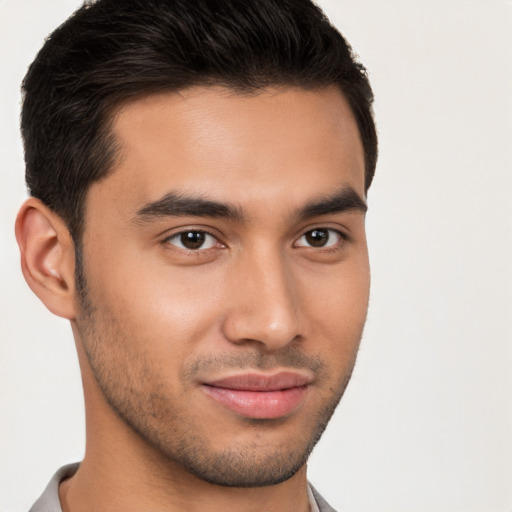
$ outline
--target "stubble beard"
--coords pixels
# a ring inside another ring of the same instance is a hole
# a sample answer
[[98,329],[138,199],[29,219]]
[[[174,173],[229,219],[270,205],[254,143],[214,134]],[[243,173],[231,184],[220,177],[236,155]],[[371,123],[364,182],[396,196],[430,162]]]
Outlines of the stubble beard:
[[[355,354],[345,375],[330,392],[330,399],[309,419],[308,427],[292,439],[288,439],[288,444],[269,449],[265,445],[265,432],[279,427],[278,423],[287,419],[267,420],[244,418],[244,422],[255,433],[254,442],[240,446],[235,445],[219,450],[214,448],[208,440],[208,426],[193,420],[174,406],[172,397],[161,392],[158,383],[151,383],[151,369],[149,364],[141,359],[140,354],[130,354],[124,349],[130,344],[122,343],[119,353],[112,349],[112,341],[126,340],[126,334],[115,317],[107,318],[92,305],[81,265],[77,269],[77,286],[79,293],[81,309],[80,321],[77,322],[83,348],[87,357],[92,373],[105,400],[116,415],[148,445],[148,449],[155,452],[173,468],[181,467],[197,478],[215,485],[244,488],[274,485],[290,479],[305,465],[311,452],[323,433],[339,402],[349,381],[355,362]],[[302,360],[301,356],[292,356],[289,358]]]

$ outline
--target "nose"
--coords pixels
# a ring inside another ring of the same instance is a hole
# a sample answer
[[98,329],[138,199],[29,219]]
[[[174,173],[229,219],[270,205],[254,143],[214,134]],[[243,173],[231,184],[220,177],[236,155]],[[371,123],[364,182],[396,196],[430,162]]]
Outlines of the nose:
[[265,347],[266,351],[276,351],[282,348],[301,337],[301,328],[299,324],[299,299],[296,292],[296,283],[291,272],[279,254],[272,255],[267,252],[250,258],[245,258],[234,266],[233,271],[235,275],[231,276],[229,296],[226,313],[223,324],[224,335],[230,342],[238,344],[255,342]]

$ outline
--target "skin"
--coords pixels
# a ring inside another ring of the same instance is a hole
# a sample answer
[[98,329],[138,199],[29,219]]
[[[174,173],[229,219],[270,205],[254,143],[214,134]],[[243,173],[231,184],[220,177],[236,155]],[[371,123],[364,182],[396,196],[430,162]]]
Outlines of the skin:
[[[342,396],[354,364],[366,316],[369,288],[369,270],[363,208],[306,209],[313,203],[325,206],[333,196],[342,203],[348,192],[364,200],[364,156],[356,124],[343,96],[335,87],[308,91],[296,88],[277,88],[245,96],[221,87],[197,87],[174,94],[153,95],[127,104],[116,113],[113,130],[120,147],[119,158],[110,175],[91,186],[87,195],[83,253],[85,290],[77,290],[74,279],[74,247],[63,221],[32,197],[18,214],[17,229],[25,278],[51,311],[71,320],[83,378],[87,427],[86,455],[76,475],[61,484],[60,497],[64,512],[92,510],[174,510],[308,511],[305,460]],[[298,404],[279,418],[251,418],[225,407],[206,392],[204,382],[248,372],[266,376],[289,370],[309,380]],[[153,207],[170,194],[228,205],[233,215],[176,214]],[[203,245],[192,249],[183,245],[182,233],[206,233]],[[320,245],[312,233],[316,228],[324,238]]]

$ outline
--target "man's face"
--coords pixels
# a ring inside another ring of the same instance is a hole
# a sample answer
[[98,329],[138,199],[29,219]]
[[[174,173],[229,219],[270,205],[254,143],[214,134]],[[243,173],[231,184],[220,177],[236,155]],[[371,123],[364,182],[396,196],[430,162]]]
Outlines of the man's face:
[[311,91],[289,88],[266,90],[255,95],[242,95],[224,88],[197,87],[175,94],[154,95],[125,105],[115,117],[113,129],[119,145],[120,160],[111,174],[91,187],[87,197],[83,252],[85,287],[74,332],[88,357],[87,369],[102,390],[101,398],[164,460],[208,481],[229,486],[260,486],[284,481],[302,467],[339,401],[352,371],[366,315],[369,285],[369,271],[364,223],[364,156],[355,121],[343,96],[334,87]]

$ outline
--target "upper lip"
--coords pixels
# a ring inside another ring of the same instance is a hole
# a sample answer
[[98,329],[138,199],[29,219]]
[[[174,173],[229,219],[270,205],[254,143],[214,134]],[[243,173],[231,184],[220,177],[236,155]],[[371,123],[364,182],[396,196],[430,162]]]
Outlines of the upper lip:
[[248,373],[232,375],[204,382],[204,384],[209,386],[242,391],[275,391],[305,386],[312,382],[312,378],[303,374],[290,371],[282,371],[271,375],[252,372]]

